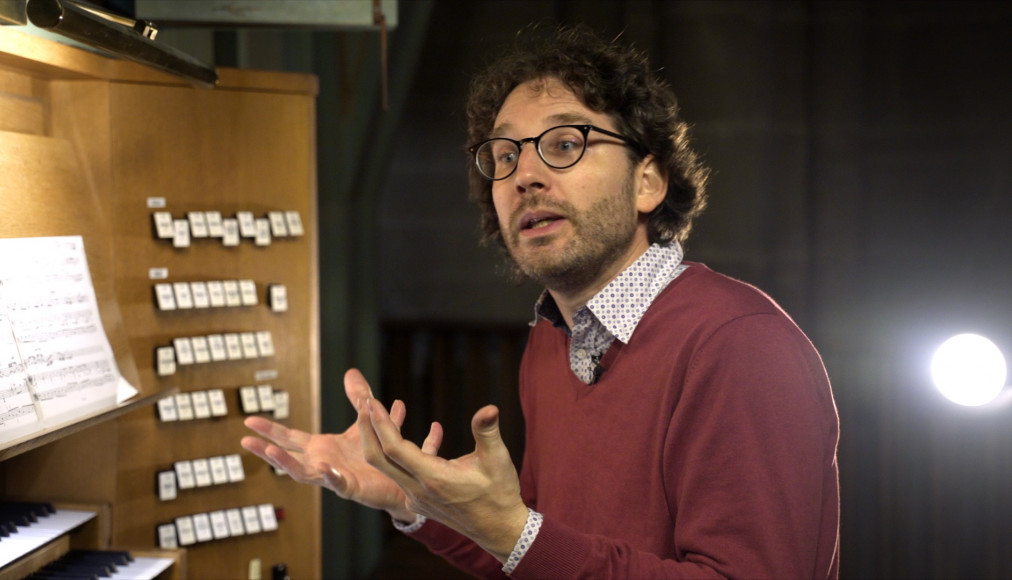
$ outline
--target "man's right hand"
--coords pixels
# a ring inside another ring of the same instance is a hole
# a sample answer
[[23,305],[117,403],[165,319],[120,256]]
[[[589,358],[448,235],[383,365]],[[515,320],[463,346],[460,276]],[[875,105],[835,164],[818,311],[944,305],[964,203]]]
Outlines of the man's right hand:
[[[272,465],[284,470],[296,481],[318,485],[331,490],[339,496],[373,508],[386,511],[397,520],[409,522],[414,520],[416,514],[405,508],[405,494],[391,479],[364,461],[359,427],[354,423],[342,434],[311,434],[284,426],[261,417],[248,417],[244,424],[262,437],[248,436],[241,439],[242,446]],[[373,397],[368,383],[359,371],[352,369],[345,374],[344,382],[346,395],[354,407],[358,408],[358,402]],[[396,400],[391,407],[390,417],[399,428],[403,423],[406,413],[405,404]],[[441,429],[431,434],[426,446],[428,451],[435,455],[441,441]]]

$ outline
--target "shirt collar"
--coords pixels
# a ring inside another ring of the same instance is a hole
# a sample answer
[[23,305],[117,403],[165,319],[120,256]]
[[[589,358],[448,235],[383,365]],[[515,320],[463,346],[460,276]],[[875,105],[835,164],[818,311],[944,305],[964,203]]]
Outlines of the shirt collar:
[[[581,310],[586,309],[596,318],[604,329],[623,343],[627,343],[645,312],[656,297],[671,281],[688,267],[682,263],[683,251],[678,241],[664,245],[653,244],[632,264],[617,276],[588,302]],[[558,328],[569,330],[554,300],[546,289],[540,296],[535,306],[535,318],[531,325],[543,318]]]

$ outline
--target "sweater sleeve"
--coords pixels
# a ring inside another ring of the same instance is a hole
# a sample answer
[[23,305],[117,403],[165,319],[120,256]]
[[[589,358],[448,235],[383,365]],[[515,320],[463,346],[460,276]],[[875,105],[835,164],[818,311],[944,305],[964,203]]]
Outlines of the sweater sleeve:
[[662,473],[674,531],[673,559],[638,550],[619,539],[583,533],[546,514],[539,536],[511,575],[515,578],[833,578],[837,573],[839,501],[835,461],[838,424],[828,380],[816,351],[787,317],[770,314],[739,317],[716,330],[697,346],[686,374],[679,379],[681,394],[666,429]]
[[502,563],[486,552],[474,542],[452,529],[429,518],[420,529],[408,535],[421,542],[433,553],[443,558],[456,567],[478,578],[500,579],[507,577],[502,571]]

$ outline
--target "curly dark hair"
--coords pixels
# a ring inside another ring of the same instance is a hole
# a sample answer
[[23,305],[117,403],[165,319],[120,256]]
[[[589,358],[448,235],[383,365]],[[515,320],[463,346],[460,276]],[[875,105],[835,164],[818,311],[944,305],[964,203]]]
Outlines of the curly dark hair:
[[[466,110],[470,144],[489,138],[496,117],[507,96],[519,85],[529,81],[552,78],[559,79],[589,109],[611,115],[620,131],[641,145],[642,151],[630,152],[636,162],[648,153],[654,155],[668,175],[668,191],[665,199],[648,217],[648,234],[650,243],[685,242],[694,220],[706,206],[705,185],[709,172],[689,145],[687,124],[680,118],[676,98],[670,86],[652,71],[645,55],[617,40],[605,41],[584,26],[560,27],[546,36],[542,27],[532,26],[518,32],[513,51],[492,64],[472,80]],[[469,176],[471,197],[481,209],[482,241],[505,248],[492,198],[492,182],[482,177],[472,162]]]

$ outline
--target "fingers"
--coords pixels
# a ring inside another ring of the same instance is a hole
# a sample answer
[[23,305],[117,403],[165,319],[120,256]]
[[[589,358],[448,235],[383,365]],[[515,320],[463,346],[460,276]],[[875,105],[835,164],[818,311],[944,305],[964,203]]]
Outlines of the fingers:
[[398,428],[402,427],[406,416],[406,407],[402,400],[395,400],[391,407],[390,412],[391,419]]
[[370,416],[371,424],[386,454],[403,466],[397,457],[402,455],[406,452],[419,450],[416,445],[402,437],[398,426],[392,417],[386,410],[380,402],[370,399],[366,401]]
[[371,418],[371,413],[369,407],[370,398],[364,398],[357,401],[356,408],[358,412],[356,422],[360,435],[364,458],[372,465],[376,466],[383,454],[382,450],[382,446],[373,428]]
[[501,447],[505,446],[502,440],[499,428],[499,409],[493,405],[488,405],[478,410],[473,417],[471,423],[472,431],[476,444],[476,449],[479,453],[483,450],[490,451],[497,450]]
[[242,447],[258,456],[258,457],[274,467],[282,468],[282,466],[275,457],[280,453],[288,454],[275,445],[269,443],[261,438],[250,436],[246,436],[240,442]]
[[443,431],[440,423],[434,422],[430,425],[430,430],[426,438],[423,442],[421,449],[423,453],[430,455],[437,455],[443,438]]
[[250,436],[244,436],[240,442],[241,446],[247,450],[252,452],[263,459],[266,459],[266,448],[268,444],[266,441],[258,437]]
[[244,419],[244,425],[283,448],[292,451],[301,452],[305,447],[311,437],[308,433],[295,429],[288,428],[278,423],[256,416],[251,416]]
[[[360,401],[373,398],[373,394],[367,381],[360,371],[356,369],[350,369],[345,373],[344,382],[346,394],[349,400],[356,408]],[[392,421],[396,424],[398,428],[402,426],[406,416],[406,407],[402,401],[396,400],[391,407],[390,414]]]
[[272,429],[273,422],[265,418],[258,416],[249,416],[244,421],[244,425],[255,431],[266,434]]
[[241,440],[242,447],[253,453],[273,467],[285,470],[290,476],[301,481],[308,480],[311,476],[301,463],[285,450],[275,445],[271,444],[257,437],[247,436]]
[[499,409],[491,404],[477,411],[472,419],[472,431],[475,441],[475,453],[481,459],[481,463],[491,470],[489,474],[502,470],[514,470],[511,457],[501,434],[499,420]]
[[363,457],[367,463],[392,479],[400,486],[401,481],[394,477],[400,471],[388,461],[383,449],[383,446],[373,426],[370,407],[371,398],[366,398],[359,400],[357,406],[358,414],[356,422],[360,435]]
[[283,470],[296,480],[307,482],[313,481],[318,476],[308,466],[304,465],[300,459],[304,451],[302,443],[308,440],[308,434],[293,429],[289,429],[260,417],[249,417],[245,422],[248,427],[267,438],[271,439],[273,443],[260,437],[252,436],[243,437],[240,442],[241,446],[269,464],[273,467]]
[[366,399],[361,402],[359,411],[358,424],[361,436],[364,457],[368,463],[389,477],[402,488],[409,487],[414,479],[408,466],[408,458],[421,453],[420,449],[409,441],[403,439],[398,428],[394,423],[382,404],[372,399]]
[[349,369],[344,376],[344,384],[346,395],[350,403],[357,408],[358,401],[373,397],[371,389],[367,381],[360,371],[356,369]]

